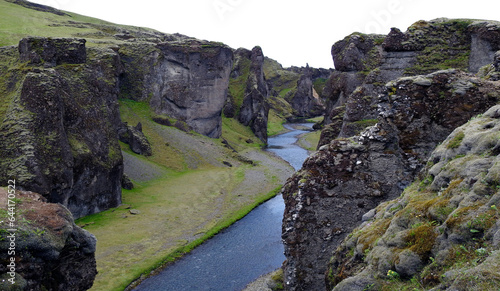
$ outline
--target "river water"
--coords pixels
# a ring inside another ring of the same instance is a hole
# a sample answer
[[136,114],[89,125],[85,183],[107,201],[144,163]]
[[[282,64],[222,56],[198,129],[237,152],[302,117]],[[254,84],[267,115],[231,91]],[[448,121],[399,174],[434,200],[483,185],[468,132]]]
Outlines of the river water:
[[[156,291],[163,290],[167,291],[202,290],[232,291],[241,290],[247,285],[262,275],[266,274],[279,268],[285,259],[283,246],[281,238],[281,227],[284,208],[284,203],[282,197],[278,195],[254,209],[246,216],[195,249],[155,276],[145,280],[133,290],[148,291]],[[267,150],[276,154],[288,162],[297,170],[301,168],[303,161],[308,157],[308,152],[296,145],[298,135],[308,132],[304,128],[311,128],[312,124],[300,124],[300,126],[284,125],[291,131],[284,134],[269,138]]]

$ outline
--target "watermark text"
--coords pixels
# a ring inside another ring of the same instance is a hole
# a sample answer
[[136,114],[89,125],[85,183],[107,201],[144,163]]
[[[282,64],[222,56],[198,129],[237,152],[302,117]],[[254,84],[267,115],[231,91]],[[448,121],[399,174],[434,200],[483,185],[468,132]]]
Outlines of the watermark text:
[[7,205],[7,219],[6,223],[8,226],[7,233],[8,231],[7,240],[9,243],[7,251],[7,254],[9,258],[7,266],[7,273],[9,277],[8,281],[12,284],[15,284],[16,270],[16,263],[15,259],[16,251],[16,231],[17,233],[16,224],[16,209],[17,205],[16,192],[16,180],[8,180]]

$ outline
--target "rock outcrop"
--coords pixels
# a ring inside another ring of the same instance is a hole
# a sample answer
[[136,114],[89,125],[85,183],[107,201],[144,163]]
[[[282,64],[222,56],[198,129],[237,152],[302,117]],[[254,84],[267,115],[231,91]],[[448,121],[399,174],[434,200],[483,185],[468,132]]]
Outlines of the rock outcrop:
[[267,126],[269,107],[267,100],[268,96],[269,96],[267,84],[264,79],[263,68],[264,56],[260,47],[254,47],[251,52],[250,59],[251,60],[249,78],[248,76],[243,102],[241,106],[238,119],[243,124],[250,127],[256,136],[265,143],[267,143]]
[[[359,133],[359,125],[352,123],[376,119],[377,113],[377,96],[385,90],[384,86],[387,82],[403,76],[426,74],[443,69],[454,68],[475,73],[483,66],[492,64],[495,54],[500,48],[496,39],[500,26],[497,22],[464,20],[437,19],[432,21],[419,21],[409,27],[405,33],[394,27],[387,36],[381,35],[367,35],[355,33],[338,42],[332,46],[332,54],[337,71],[332,74],[327,84],[326,89],[328,97],[326,106],[325,127],[318,147],[327,143],[340,135],[344,137]],[[357,98],[352,98],[352,93],[357,93]]]
[[[97,273],[95,256],[96,238],[88,232],[75,225],[73,218],[69,210],[60,204],[47,203],[45,198],[38,194],[33,192],[16,191],[15,198],[10,200],[15,210],[15,231],[9,231],[12,227],[8,226],[7,213],[4,209],[2,228],[0,235],[0,290],[87,290],[91,288],[95,277]],[[8,195],[6,189],[0,188],[0,205],[8,205],[7,199]],[[11,272],[11,267],[15,268],[15,277]],[[10,244],[14,236],[14,245]]]
[[496,105],[482,115],[469,121],[466,125],[457,128],[430,156],[420,178],[404,191],[401,197],[382,204],[363,217],[367,220],[342,242],[330,262],[327,281],[329,290],[361,290],[367,287],[371,290],[388,289],[400,289],[411,286],[427,289],[440,290],[497,290],[500,286],[500,209],[500,193],[497,186],[500,173],[498,167],[499,151],[498,136],[500,129],[500,106]]
[[185,122],[188,126],[198,133],[214,138],[220,137],[222,128],[221,112],[226,102],[229,80],[233,59],[233,53],[231,49],[223,44],[180,37],[176,40],[157,44],[128,44],[120,47],[119,52],[126,71],[121,76],[121,91],[122,97],[140,101],[148,102],[156,114],[163,115]]
[[152,156],[152,150],[151,146],[149,142],[145,136],[142,131],[142,126],[140,122],[135,126],[131,126],[125,123],[124,122],[118,130],[118,134],[120,141],[125,142],[123,143],[129,144],[130,148],[134,153],[147,156]]
[[81,64],[86,62],[86,49],[85,45],[86,39],[35,38],[34,38],[24,38],[19,43],[19,52],[21,61],[27,61],[31,64],[43,64],[47,67],[52,67],[66,63],[69,64]]
[[307,65],[304,69],[300,78],[297,82],[297,90],[291,99],[291,105],[294,110],[295,115],[298,117],[313,117],[321,115],[324,113],[324,107],[321,99],[319,94],[315,90],[313,83],[313,73],[311,68]]
[[[37,65],[4,70],[2,77],[8,79],[5,94],[5,102],[9,105],[3,116],[0,128],[1,184],[6,185],[7,179],[17,179],[19,187],[40,193],[51,202],[64,204],[76,218],[120,205],[121,200],[121,179],[123,172],[123,162],[117,135],[117,125],[121,123],[118,110],[118,76],[121,71],[121,64],[118,54],[110,49],[88,49],[86,53],[90,56],[85,63],[79,63],[85,54],[80,55],[72,49],[75,42],[81,44],[79,40],[67,39],[67,46],[62,39],[53,42],[49,40],[41,41],[37,38],[20,41],[28,44],[32,52],[21,49],[21,54],[42,56],[39,65],[61,64],[53,68],[43,68]],[[46,61],[45,52],[55,51],[64,55],[61,48],[68,48],[67,58],[52,56]],[[12,62],[17,62],[18,56],[13,55]],[[77,59],[77,64],[66,62]],[[36,47],[37,43],[43,47]]]
[[233,116],[239,120],[244,126],[249,126],[252,131],[262,142],[267,143],[267,125],[269,109],[268,99],[269,95],[269,90],[263,73],[264,56],[261,48],[257,46],[250,51],[242,48],[235,51],[235,63],[231,74],[230,95],[224,111],[228,117]]
[[[284,265],[286,290],[321,290],[325,288],[325,270],[331,254],[348,233],[362,221],[363,215],[383,201],[396,198],[413,180],[434,148],[456,128],[497,103],[500,92],[499,84],[453,69],[427,73],[448,65],[466,69],[473,63],[457,56],[470,53],[471,39],[478,27],[483,27],[484,23],[458,20],[438,20],[413,25],[405,34],[395,29],[385,38],[377,35],[370,36],[354,34],[333,46],[336,67],[342,71],[333,73],[328,86],[331,93],[326,121],[330,123],[323,131],[319,151],[307,159],[302,169],[293,176],[284,187],[284,195],[286,206],[283,224],[283,235],[287,260]],[[447,37],[449,32],[457,29],[465,34],[458,34],[450,39],[450,46],[437,62],[426,63],[432,52],[438,49],[437,44],[441,34]],[[426,74],[407,77],[401,76],[422,72]],[[418,30],[424,31],[429,35],[423,35]],[[451,59],[454,64],[446,64]]]

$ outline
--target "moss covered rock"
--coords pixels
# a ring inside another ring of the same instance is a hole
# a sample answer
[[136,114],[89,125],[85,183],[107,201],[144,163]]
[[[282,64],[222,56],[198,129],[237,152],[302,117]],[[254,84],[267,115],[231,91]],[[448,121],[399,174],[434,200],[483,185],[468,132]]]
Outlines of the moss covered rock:
[[123,170],[123,162],[116,132],[120,121],[118,109],[118,78],[121,68],[118,54],[110,49],[89,49],[89,53],[92,57],[88,62],[80,64],[64,64],[51,68],[40,68],[36,64],[25,67],[15,65],[19,56],[15,56],[13,63],[2,75],[11,74],[16,76],[15,85],[5,88],[4,100],[8,105],[0,127],[1,184],[6,185],[8,179],[17,179],[20,188],[32,190],[41,194],[51,202],[60,203],[68,207],[76,218],[117,206],[121,201],[121,178]]
[[[500,287],[498,263],[500,228],[500,212],[497,206],[500,202],[498,187],[498,136],[500,128],[500,106],[495,106],[479,117],[456,129],[431,155],[420,179],[404,191],[400,198],[386,202],[378,206],[374,218],[365,222],[348,236],[336,251],[330,263],[328,281],[332,290],[344,290],[346,284],[352,287],[366,279],[367,272],[359,272],[366,269],[374,287],[390,289],[399,289],[415,287],[432,288],[440,290],[456,290],[456,288],[471,290],[494,290]],[[448,143],[455,139],[457,133],[464,133],[460,146],[449,148]],[[376,234],[376,240],[365,240],[372,234]],[[397,281],[394,274],[398,274]]]
[[[87,290],[92,287],[94,279],[97,273],[95,260],[96,238],[88,232],[75,225],[73,218],[68,209],[60,204],[47,203],[45,198],[38,194],[33,192],[16,191],[15,206],[16,219],[15,223],[15,248],[11,246],[12,233],[7,229],[8,219],[7,211],[2,208],[0,215],[3,221],[2,229],[0,233],[0,276],[1,280],[0,285],[1,290]],[[11,263],[11,257],[15,260],[15,282],[14,286],[7,279],[12,277],[7,265]],[[0,187],[0,203],[7,206],[7,191]]]

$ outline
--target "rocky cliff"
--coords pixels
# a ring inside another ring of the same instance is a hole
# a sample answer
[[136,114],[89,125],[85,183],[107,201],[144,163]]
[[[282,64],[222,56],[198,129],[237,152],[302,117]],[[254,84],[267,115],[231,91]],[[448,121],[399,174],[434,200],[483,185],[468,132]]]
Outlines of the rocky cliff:
[[[68,209],[59,204],[47,203],[45,198],[38,194],[33,192],[16,191],[15,199],[12,199],[16,219],[15,224],[16,232],[7,231],[12,227],[7,226],[10,216],[5,208],[1,208],[2,228],[0,235],[0,275],[0,290],[89,290],[97,273],[94,254],[96,247],[96,238],[88,232],[75,225],[71,214]],[[8,205],[7,200],[8,194],[5,189],[0,188],[0,204]],[[15,268],[15,277],[10,276],[11,268]]]
[[241,48],[235,51],[235,63],[231,74],[230,95],[224,110],[226,117],[236,117],[244,126],[249,126],[254,133],[262,142],[267,143],[267,125],[269,109],[268,99],[269,95],[269,89],[264,76],[263,66],[264,62],[264,56],[261,47],[254,47],[251,51]]
[[232,50],[219,43],[201,42],[180,36],[169,43],[114,46],[101,48],[86,48],[84,39],[28,38],[22,40],[17,47],[4,47],[2,55],[5,68],[2,73],[5,106],[2,111],[0,134],[1,177],[3,185],[8,178],[17,178],[21,187],[40,193],[50,201],[66,205],[76,218],[120,205],[121,199],[121,182],[123,171],[123,162],[118,139],[129,144],[133,151],[139,154],[150,155],[154,152],[139,126],[129,126],[121,122],[118,107],[119,98],[134,98],[140,101],[148,101],[156,115],[180,120],[191,129],[210,137],[219,137],[221,133],[221,111],[225,103],[232,60]]
[[377,101],[375,97],[385,90],[384,85],[388,82],[399,77],[430,73],[442,69],[454,68],[476,73],[480,67],[491,64],[495,54],[500,48],[498,41],[498,23],[484,21],[438,19],[431,21],[419,21],[409,27],[405,33],[394,27],[387,36],[381,35],[367,35],[355,33],[332,45],[332,53],[336,70],[329,79],[326,90],[328,96],[325,120],[325,126],[319,146],[323,145],[340,135],[345,137],[358,133],[362,128],[356,123],[376,119],[377,113]]
[[184,122],[196,132],[214,138],[221,137],[221,113],[227,97],[229,80],[233,59],[232,49],[220,43],[202,41],[185,37],[179,37],[175,40],[156,44],[123,45],[118,51],[124,64],[125,71],[121,76],[121,97],[139,101],[147,101],[156,114],[170,117]]
[[499,274],[500,270],[500,195],[498,191],[498,142],[500,107],[497,105],[455,130],[430,156],[419,178],[396,199],[383,203],[363,216],[364,223],[351,233],[340,245],[329,264],[327,283],[329,290],[377,290],[384,289],[397,290],[416,288],[439,290],[497,290],[500,286]]
[[313,85],[313,72],[311,68],[307,65],[303,70],[300,78],[297,82],[297,90],[291,99],[291,105],[294,110],[295,115],[299,117],[313,117],[321,115],[324,113],[324,108],[322,100],[320,96],[316,91]]
[[121,199],[121,180],[123,169],[121,152],[116,133],[120,119],[118,109],[118,76],[122,69],[118,54],[110,49],[85,49],[85,39],[56,39],[30,38],[20,41],[19,51],[14,47],[2,48],[3,64],[11,64],[2,71],[4,112],[2,112],[0,129],[1,183],[5,186],[7,179],[16,179],[22,188],[32,190],[41,194],[51,202],[64,204],[76,218],[120,205]]
[[[454,69],[407,77],[401,77],[454,66],[473,71],[477,64],[492,66],[495,54],[488,53],[488,58],[467,57],[474,55],[477,48],[471,43],[475,35],[481,35],[482,28],[489,27],[488,34],[495,35],[496,24],[461,20],[438,20],[426,23],[420,22],[411,26],[405,34],[395,29],[387,36],[354,34],[335,44],[332,49],[337,70],[329,81],[330,96],[326,121],[328,125],[323,131],[319,151],[307,159],[302,169],[291,178],[283,188],[286,207],[283,223],[283,235],[287,260],[284,265],[286,290],[325,290],[325,270],[332,253],[343,239],[361,222],[363,215],[383,201],[396,198],[413,180],[435,147],[441,142],[458,126],[497,103],[500,92],[499,84],[491,78],[482,78]],[[451,36],[446,49],[441,48],[437,39]],[[439,49],[443,55],[429,63],[428,57],[438,57],[434,52]],[[495,41],[491,40],[491,47],[495,48]]]

